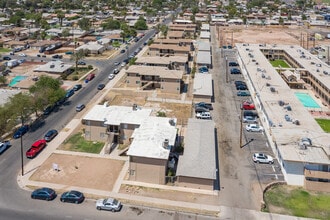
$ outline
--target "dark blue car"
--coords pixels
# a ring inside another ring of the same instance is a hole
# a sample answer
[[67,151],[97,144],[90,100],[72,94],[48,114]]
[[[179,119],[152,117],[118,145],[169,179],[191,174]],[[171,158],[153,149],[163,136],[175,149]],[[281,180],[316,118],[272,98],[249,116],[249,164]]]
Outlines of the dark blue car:
[[55,191],[54,190],[50,188],[44,187],[45,188],[36,189],[36,190],[32,192],[31,197],[33,199],[38,199],[45,200],[49,201],[55,199],[57,195]]
[[67,98],[71,97],[74,93],[74,90],[73,89],[69,89],[71,90],[68,90],[65,97]]
[[13,136],[14,139],[17,139],[24,135],[29,130],[29,126],[28,125],[24,125],[22,126],[16,130]]
[[78,204],[79,203],[83,202],[84,198],[85,198],[83,194],[84,193],[78,192],[80,191],[70,190],[72,191],[64,192],[61,196],[60,201],[63,202],[69,202]]

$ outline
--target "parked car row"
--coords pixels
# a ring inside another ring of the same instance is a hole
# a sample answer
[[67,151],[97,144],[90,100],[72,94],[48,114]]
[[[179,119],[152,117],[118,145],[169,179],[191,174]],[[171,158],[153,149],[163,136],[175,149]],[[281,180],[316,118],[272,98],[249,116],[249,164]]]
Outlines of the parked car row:
[[[116,199],[112,198],[107,198],[105,199],[98,199],[96,202],[96,209],[99,210],[105,210],[114,212],[122,210],[122,206],[121,202]],[[36,199],[50,201],[54,200],[57,196],[57,195],[56,191],[52,189],[47,187],[42,187],[44,188],[39,188],[35,190],[31,193],[31,197],[32,199]],[[73,203],[78,204],[82,203],[85,199],[85,197],[83,193],[79,191],[75,190],[71,190],[63,193],[62,194],[60,198],[60,201],[64,203]]]

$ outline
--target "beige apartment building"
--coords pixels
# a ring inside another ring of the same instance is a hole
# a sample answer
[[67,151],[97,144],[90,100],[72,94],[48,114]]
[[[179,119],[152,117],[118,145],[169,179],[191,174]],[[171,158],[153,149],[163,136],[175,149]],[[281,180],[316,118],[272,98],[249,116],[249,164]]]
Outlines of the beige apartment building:
[[188,57],[180,56],[172,56],[164,57],[154,56],[151,56],[147,57],[138,57],[136,61],[135,62],[136,65],[153,66],[165,67],[171,70],[180,70],[185,72],[183,73],[187,73],[188,69]]
[[134,65],[129,67],[126,71],[126,85],[129,87],[136,87],[142,90],[147,90],[158,89],[165,93],[169,93],[180,94],[183,86],[183,81],[182,79],[183,75],[183,71],[179,70],[171,70],[165,67],[151,66],[144,66]]
[[149,50],[148,55],[153,56],[187,56],[188,58],[189,61],[191,56],[190,54],[191,48],[190,46],[181,46],[169,44],[153,44],[149,46]]

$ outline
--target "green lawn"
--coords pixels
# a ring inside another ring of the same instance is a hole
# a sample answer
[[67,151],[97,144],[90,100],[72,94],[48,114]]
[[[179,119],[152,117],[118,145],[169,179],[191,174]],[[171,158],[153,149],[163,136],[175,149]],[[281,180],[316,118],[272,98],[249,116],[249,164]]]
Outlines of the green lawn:
[[302,217],[322,219],[330,219],[330,194],[309,192],[301,188],[284,185],[279,185],[267,191],[264,196],[267,207],[269,212],[275,212],[283,214],[287,214]]
[[104,145],[104,143],[102,142],[97,142],[85,140],[81,132],[78,133],[71,136],[64,142],[63,141],[63,146],[60,147],[60,149],[65,150],[80,152],[94,153],[99,154],[102,149]]
[[270,61],[270,63],[271,63],[273,67],[279,67],[286,68],[290,68],[290,67],[286,62],[285,60],[273,60],[275,61]]
[[325,132],[329,133],[330,131],[330,120],[326,119],[315,119],[317,122]]
[[0,53],[6,53],[12,51],[11,49],[7,48],[0,48]]

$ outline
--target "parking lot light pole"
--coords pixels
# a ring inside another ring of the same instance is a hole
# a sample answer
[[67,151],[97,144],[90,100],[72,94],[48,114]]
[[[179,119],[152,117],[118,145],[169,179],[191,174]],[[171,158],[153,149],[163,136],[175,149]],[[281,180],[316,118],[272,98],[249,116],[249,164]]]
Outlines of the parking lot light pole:
[[228,68],[229,70],[228,65],[228,57],[227,56],[225,57],[226,61],[226,83],[228,83]]

